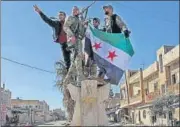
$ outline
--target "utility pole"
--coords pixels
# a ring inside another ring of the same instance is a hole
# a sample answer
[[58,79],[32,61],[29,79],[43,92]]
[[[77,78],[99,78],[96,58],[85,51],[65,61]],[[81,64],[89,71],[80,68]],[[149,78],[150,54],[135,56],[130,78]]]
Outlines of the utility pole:
[[129,105],[129,89],[127,80],[126,71],[125,72],[125,79],[127,92],[128,103]]

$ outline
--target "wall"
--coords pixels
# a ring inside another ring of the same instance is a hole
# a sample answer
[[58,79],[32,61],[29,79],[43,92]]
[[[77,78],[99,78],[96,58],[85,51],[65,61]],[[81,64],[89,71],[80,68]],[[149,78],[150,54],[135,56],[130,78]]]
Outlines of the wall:
[[37,114],[34,116],[35,122],[41,123],[44,123],[44,116],[38,115]]
[[48,121],[48,122],[53,120],[53,116],[52,116],[49,114],[48,113],[46,117],[46,121]]
[[[159,65],[159,77],[160,81],[159,79],[159,85],[158,83],[159,86],[157,87],[161,88],[161,86],[166,84],[167,74],[166,72],[168,72],[167,69],[168,68],[164,66],[164,61],[162,61],[163,63],[163,72],[160,71],[161,69],[160,68],[160,64],[157,65]],[[165,51],[166,50],[167,50],[163,45],[157,52],[157,60],[159,63],[159,55],[162,54],[162,59],[164,57]]]
[[133,93],[134,97],[136,95],[138,95],[138,91],[142,90],[141,89],[140,87],[134,86],[133,87]]
[[167,125],[167,115],[166,118],[163,118],[163,116],[160,117],[157,117],[157,123],[156,121],[155,125]]
[[[147,108],[138,109],[137,114],[140,110],[141,120],[144,125],[152,125],[151,122],[151,117],[149,113],[150,109],[149,111],[149,107],[145,107]],[[143,111],[147,112],[146,113],[146,117],[143,117]]]
[[180,120],[180,117],[179,119],[180,115],[179,112],[180,114],[180,108],[175,108],[175,112],[173,113],[173,117],[177,119],[178,120]]
[[22,113],[24,114],[20,114],[19,117],[19,123],[21,123],[22,125],[22,123],[26,124],[28,122],[29,124],[30,120],[30,116],[29,118],[28,113]]
[[[176,75],[176,79],[178,83],[179,81],[179,70],[180,72],[179,67],[179,61],[176,62],[170,66],[170,70],[171,78],[172,78],[172,75],[175,74]],[[170,80],[172,81],[172,79]]]
[[[142,107],[144,108],[138,107],[136,108],[134,112],[135,112],[135,124],[142,124],[148,126],[152,126],[153,125],[152,121],[151,123],[151,118],[149,106],[147,107]],[[153,124],[155,125],[167,125],[167,117],[165,118],[162,116],[158,118],[158,116],[156,116],[157,120],[156,123]],[[143,111],[147,112],[146,113],[146,117],[143,117]],[[139,111],[140,113],[141,121],[139,121]]]

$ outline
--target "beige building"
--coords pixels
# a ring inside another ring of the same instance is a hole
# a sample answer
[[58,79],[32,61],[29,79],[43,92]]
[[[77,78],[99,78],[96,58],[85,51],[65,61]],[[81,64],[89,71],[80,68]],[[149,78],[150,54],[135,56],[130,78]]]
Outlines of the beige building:
[[19,116],[20,122],[21,123],[25,123],[30,122],[28,123],[34,122],[32,123],[37,122],[43,123],[49,120],[50,120],[49,106],[45,101],[33,100],[23,100],[18,98],[16,99],[12,99],[12,109],[18,109],[22,111],[24,111],[24,113]]
[[[121,99],[120,102],[121,108],[125,110],[126,115],[130,117],[132,122],[136,124],[139,124],[152,125],[152,118],[153,118],[157,119],[154,121],[154,125],[158,124],[159,125],[167,125],[167,116],[164,116],[164,118],[155,118],[157,116],[150,116],[149,109],[153,100],[154,100],[158,97],[162,96],[165,94],[171,93],[177,95],[179,95],[179,82],[180,84],[179,77],[179,45],[175,46],[162,46],[157,52],[157,60],[147,68],[143,70],[142,69],[136,70],[130,70],[126,71],[126,82],[120,86]],[[179,121],[179,108],[175,108],[173,112],[173,118],[175,118]]]

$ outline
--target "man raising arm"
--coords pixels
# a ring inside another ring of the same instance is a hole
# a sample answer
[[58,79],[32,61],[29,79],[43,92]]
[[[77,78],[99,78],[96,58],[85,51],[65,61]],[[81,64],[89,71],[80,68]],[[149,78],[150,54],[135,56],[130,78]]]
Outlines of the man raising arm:
[[64,63],[65,61],[67,72],[69,68],[71,63],[70,62],[70,51],[69,51],[65,48],[67,48],[67,39],[66,34],[63,29],[63,27],[65,20],[66,16],[65,12],[60,11],[58,14],[58,18],[60,19],[56,20],[53,20],[49,18],[39,9],[37,5],[34,5],[34,9],[40,16],[44,22],[48,24],[48,25],[52,27],[53,31],[53,38],[54,42],[58,43],[62,46],[61,47],[64,59]]

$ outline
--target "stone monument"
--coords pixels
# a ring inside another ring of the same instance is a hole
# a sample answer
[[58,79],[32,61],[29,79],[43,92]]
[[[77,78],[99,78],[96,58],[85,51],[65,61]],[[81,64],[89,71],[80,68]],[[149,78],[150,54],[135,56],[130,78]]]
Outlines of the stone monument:
[[108,99],[110,87],[110,85],[108,85],[98,86],[98,81],[94,80],[85,80],[81,82],[81,87],[78,87],[71,84],[67,84],[69,85],[67,86],[70,92],[72,98],[75,102],[74,113],[73,118],[71,122],[71,126],[107,126],[108,124],[108,119],[106,114],[104,101]]

